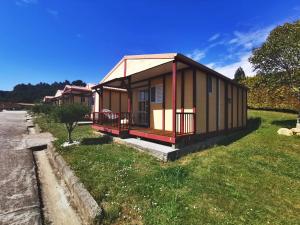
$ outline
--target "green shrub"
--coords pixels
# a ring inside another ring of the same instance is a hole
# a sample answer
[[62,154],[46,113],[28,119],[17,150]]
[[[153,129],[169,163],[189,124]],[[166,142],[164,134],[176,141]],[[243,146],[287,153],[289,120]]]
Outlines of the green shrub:
[[89,112],[90,111],[88,107],[80,104],[68,104],[57,107],[56,107],[52,114],[53,117],[56,122],[64,123],[68,132],[68,139],[69,143],[72,143],[73,141],[71,136],[72,132],[75,128],[77,126],[77,122],[84,119],[84,118]]

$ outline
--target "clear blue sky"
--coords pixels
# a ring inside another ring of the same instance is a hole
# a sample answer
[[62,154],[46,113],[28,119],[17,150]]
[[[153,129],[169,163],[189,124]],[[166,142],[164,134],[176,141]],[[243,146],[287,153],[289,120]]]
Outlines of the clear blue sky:
[[132,0],[124,1],[80,0],[1,0],[0,7],[0,90],[10,90],[18,83],[34,83],[81,79],[87,82],[97,83],[120,59],[125,54],[137,54],[179,52],[187,55],[202,63],[207,65],[230,77],[237,66],[241,65],[247,74],[251,74],[251,66],[247,61],[252,48],[262,44],[270,30],[275,26],[282,23],[300,18],[300,2],[296,0],[274,1],[250,0],[228,1],[191,0],[182,1],[178,0]]

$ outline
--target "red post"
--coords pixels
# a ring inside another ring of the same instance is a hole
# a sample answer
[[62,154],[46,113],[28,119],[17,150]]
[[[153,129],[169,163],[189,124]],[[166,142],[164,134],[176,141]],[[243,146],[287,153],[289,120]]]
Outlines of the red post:
[[100,100],[100,108],[99,112],[102,112],[103,108],[103,93],[104,95],[103,87],[101,87],[100,90],[99,94]]
[[127,109],[129,116],[129,121],[128,125],[130,128],[131,122],[131,77],[129,77],[128,80],[128,87],[127,92],[128,98],[127,97],[128,104],[127,102],[128,106],[128,109]]
[[184,101],[185,87],[184,89],[185,83],[185,78],[184,71],[182,71],[181,76],[181,107],[180,124],[180,132],[182,135],[185,131],[185,125],[184,108]]
[[[164,132],[165,130],[165,74],[163,77],[163,95],[162,110],[162,126]],[[148,97],[150,98],[150,93]]]
[[177,79],[176,75],[177,69],[177,65],[176,61],[173,61],[172,66],[172,127],[173,137],[176,137],[176,107],[177,109],[176,102],[176,97],[177,90],[176,92]]

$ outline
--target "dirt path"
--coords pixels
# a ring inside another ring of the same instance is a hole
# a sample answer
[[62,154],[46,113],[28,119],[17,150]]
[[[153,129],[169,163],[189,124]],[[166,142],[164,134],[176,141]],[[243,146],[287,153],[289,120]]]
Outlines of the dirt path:
[[44,207],[44,213],[46,224],[48,223],[56,225],[78,225],[82,224],[82,223],[79,217],[71,206],[69,202],[66,187],[63,181],[58,180],[51,166],[46,153],[44,149],[43,151],[38,151],[34,152],[35,157],[37,162],[38,168],[39,179],[41,184],[42,196]]

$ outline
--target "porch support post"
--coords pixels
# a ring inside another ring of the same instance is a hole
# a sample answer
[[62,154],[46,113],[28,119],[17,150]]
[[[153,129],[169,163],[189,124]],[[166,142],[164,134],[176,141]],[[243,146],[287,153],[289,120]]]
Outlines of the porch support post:
[[122,93],[120,90],[119,95],[119,112],[121,116],[121,103]]
[[184,89],[185,83],[185,76],[184,69],[181,73],[181,107],[180,124],[180,133],[183,134],[184,132],[184,125],[185,127],[184,121],[185,123],[184,118],[184,101],[185,95],[184,97],[185,93],[184,94],[185,90],[185,87]]
[[196,112],[196,69],[193,69],[193,114],[194,112],[193,121],[193,132],[195,135],[196,131],[196,115],[197,117]]
[[112,110],[112,101],[111,103],[112,99],[112,92],[113,91],[109,90],[109,109]]
[[148,91],[147,90],[148,94],[148,98],[147,100],[148,104],[147,102],[148,106],[147,113],[148,126],[150,129],[150,111],[151,113],[150,109],[151,110],[150,106],[151,108],[150,95],[151,81],[151,79],[149,79],[148,82],[148,89],[147,87]]
[[102,112],[103,108],[103,93],[104,95],[103,91],[103,87],[100,87],[99,97],[101,97],[99,99],[100,103],[100,105],[99,103],[100,108],[99,112]]
[[131,123],[131,77],[128,78],[128,82],[127,97],[128,95],[127,102],[127,107],[128,105],[127,109],[129,116],[129,123],[128,125],[130,129]]
[[172,135],[175,139],[176,137],[176,105],[176,101],[177,95],[176,97],[177,92],[176,88],[177,84],[177,78],[176,74],[177,70],[177,62],[174,60],[172,64]]
[[164,132],[165,130],[165,79],[166,75],[164,75],[163,78],[163,92],[162,107],[162,128]]

